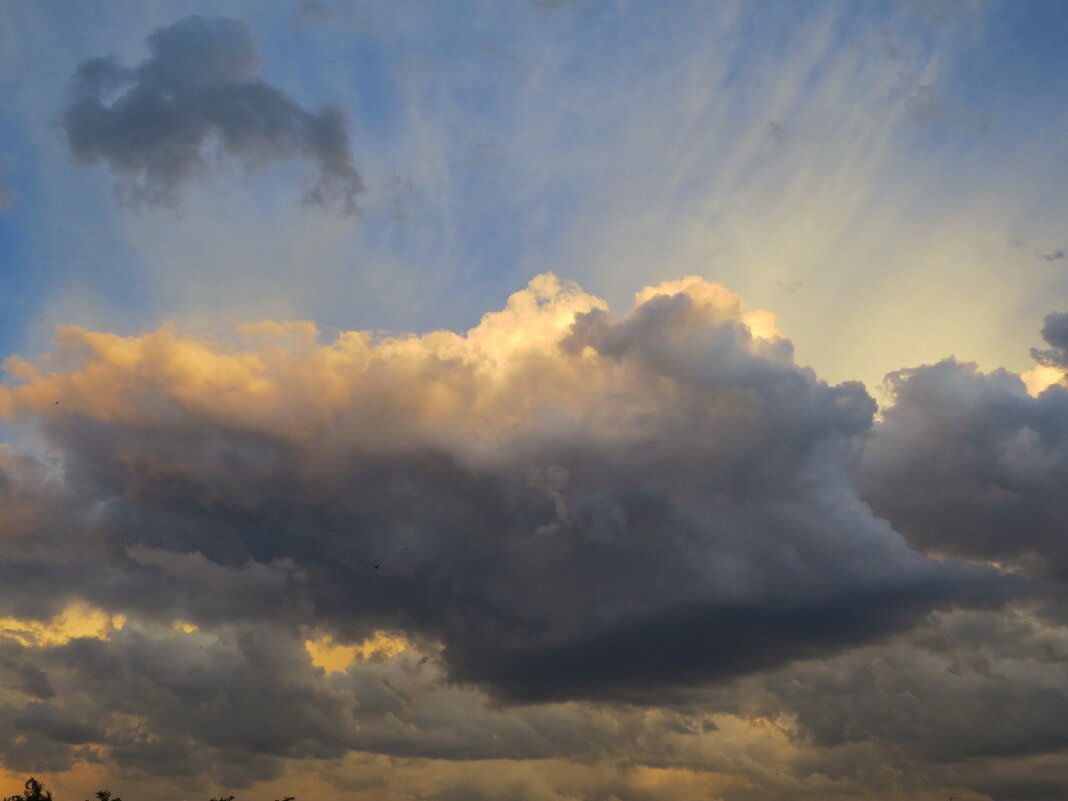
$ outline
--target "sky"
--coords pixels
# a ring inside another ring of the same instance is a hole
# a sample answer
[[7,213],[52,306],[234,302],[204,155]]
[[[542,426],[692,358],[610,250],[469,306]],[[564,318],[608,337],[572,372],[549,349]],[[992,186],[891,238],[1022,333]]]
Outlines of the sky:
[[130,801],[297,797],[298,801],[1058,801],[1068,796],[1068,109],[1068,6],[1057,0],[671,0],[284,0],[4,0],[0,12],[0,797],[35,775],[63,801],[106,788]]

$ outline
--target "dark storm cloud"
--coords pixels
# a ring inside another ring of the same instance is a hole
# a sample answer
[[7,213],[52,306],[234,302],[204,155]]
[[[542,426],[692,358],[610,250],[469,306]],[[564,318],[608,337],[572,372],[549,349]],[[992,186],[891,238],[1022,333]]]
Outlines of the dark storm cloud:
[[214,151],[231,157],[250,172],[280,161],[299,157],[313,164],[318,172],[305,191],[304,203],[351,213],[356,212],[356,197],[364,188],[353,163],[345,117],[333,108],[310,113],[283,91],[256,77],[261,59],[245,25],[234,19],[192,16],[155,31],[148,39],[149,57],[134,69],[124,68],[115,58],[93,58],[80,65],[71,88],[71,100],[62,118],[72,154],[82,164],[105,161],[118,178],[121,191],[130,201],[164,205],[177,204],[183,186],[209,172]]
[[[875,407],[859,383],[830,386],[793,364],[789,342],[766,332],[767,319],[744,315],[736,297],[697,278],[646,291],[632,314],[616,320],[594,299],[543,275],[465,337],[445,333],[381,342],[352,333],[331,344],[240,351],[159,333],[131,341],[68,330],[60,341],[89,361],[33,379],[0,400],[29,411],[42,399],[48,437],[63,456],[66,485],[92,512],[92,526],[66,533],[67,548],[84,551],[81,575],[50,560],[25,567],[36,582],[55,581],[114,611],[214,625],[263,619],[290,630],[313,624],[351,641],[385,627],[443,643],[442,659],[454,678],[477,681],[515,700],[617,697],[653,703],[676,690],[831,651],[902,629],[933,607],[1002,596],[992,573],[919,557],[860,501],[849,478]],[[30,594],[34,585],[10,570],[8,594]]]
[[[1057,384],[1032,398],[1019,377],[1001,370],[985,375],[973,365],[950,359],[934,365],[900,371],[888,377],[894,401],[875,430],[858,473],[859,486],[876,513],[887,518],[914,546],[928,552],[1004,563],[1033,574],[1068,579],[1068,460],[1068,392]],[[1050,315],[1042,332],[1052,348],[1034,353],[1043,362],[1050,365],[1064,364],[1068,315]]]

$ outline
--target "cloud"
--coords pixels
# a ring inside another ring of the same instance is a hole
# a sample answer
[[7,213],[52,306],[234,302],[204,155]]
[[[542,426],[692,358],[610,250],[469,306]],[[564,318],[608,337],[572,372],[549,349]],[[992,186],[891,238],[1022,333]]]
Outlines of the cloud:
[[7,211],[14,203],[17,197],[17,192],[13,186],[9,183],[7,176],[7,171],[4,164],[0,162],[0,213]]
[[[401,652],[365,656],[343,672],[327,674],[312,667],[292,638],[268,625],[237,626],[194,632],[131,624],[106,641],[90,639],[39,649],[17,647],[17,658],[38,668],[58,690],[50,705],[9,695],[7,721],[19,721],[23,755],[47,750],[91,734],[113,786],[147,775],[174,781],[174,771],[192,772],[201,788],[224,779],[236,788],[313,773],[335,786],[310,797],[378,798],[419,792],[418,797],[516,799],[617,797],[654,800],[693,796],[687,782],[708,782],[706,790],[727,801],[779,798],[819,799],[846,794],[943,799],[963,788],[1005,799],[1024,798],[1027,783],[1065,781],[1068,769],[1056,756],[1066,741],[1068,631],[1039,604],[1027,601],[1002,609],[951,610],[934,614],[912,631],[835,655],[807,660],[687,695],[670,706],[655,708],[576,702],[502,706],[475,687],[451,684],[430,652],[413,645]],[[158,790],[137,797],[165,799],[175,794]]]
[[62,462],[66,491],[80,499],[84,518],[70,531],[41,537],[38,548],[85,552],[6,572],[6,591],[16,598],[51,580],[103,608],[158,621],[185,620],[197,625],[272,623],[293,633],[313,624],[345,645],[385,629],[443,644],[440,656],[451,678],[476,682],[514,700],[616,698],[655,703],[690,687],[840,649],[906,628],[934,607],[1003,597],[993,573],[920,557],[861,501],[849,480],[876,407],[858,383],[829,386],[794,361],[769,312],[750,310],[724,288],[693,277],[644,289],[628,316],[615,318],[600,299],[543,274],[468,332],[391,337],[346,331],[324,344],[312,324],[257,323],[226,343],[194,338],[166,329],[132,338],[66,328],[49,360],[8,362],[17,384],[0,392],[0,408],[15,416],[37,415]]
[[861,492],[879,515],[884,516],[916,547],[930,553],[952,555],[1001,564],[1032,574],[1068,579],[1068,555],[1063,534],[1068,508],[1065,503],[1068,490],[1068,394],[1063,383],[1068,341],[1068,314],[1054,314],[1047,316],[1042,334],[1051,348],[1031,351],[1040,364],[1022,377],[1001,369],[985,375],[972,364],[947,359],[937,364],[898,371],[887,377],[893,401],[865,451],[858,475]]
[[172,206],[178,203],[183,186],[207,174],[215,154],[229,156],[250,172],[297,156],[313,164],[318,172],[305,189],[304,204],[355,213],[357,195],[363,191],[363,182],[354,167],[345,117],[335,108],[310,113],[282,90],[256,77],[261,59],[247,29],[239,20],[191,16],[155,31],[147,40],[150,56],[134,69],[124,67],[114,58],[92,58],[78,68],[62,120],[72,154],[80,164],[106,162],[118,179],[121,193],[130,202]]
[[1068,369],[1068,313],[1054,313],[1046,316],[1041,334],[1050,346],[1047,350],[1031,349],[1031,356],[1041,365]]

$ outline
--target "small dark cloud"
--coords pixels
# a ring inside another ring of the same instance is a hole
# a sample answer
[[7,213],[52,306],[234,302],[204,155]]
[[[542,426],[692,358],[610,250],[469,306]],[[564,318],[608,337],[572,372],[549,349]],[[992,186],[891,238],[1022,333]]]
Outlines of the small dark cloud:
[[1031,356],[1040,363],[1064,368],[1068,368],[1068,313],[1052,313],[1045,318],[1044,324],[1041,335],[1050,347],[1046,349],[1031,349]]
[[1043,254],[1039,254],[1042,259],[1049,262],[1065,260],[1066,256],[1064,249],[1056,249],[1056,250]]
[[784,290],[792,294],[799,291],[804,288],[805,284],[804,280],[800,279],[795,279],[788,281],[779,281],[778,284]]
[[7,211],[14,203],[17,197],[17,192],[10,182],[4,165],[0,162],[0,213]]
[[784,147],[788,141],[788,136],[782,125],[774,121],[770,121],[767,126],[767,134],[772,140],[777,147]]
[[71,99],[62,120],[72,154],[82,165],[105,161],[117,177],[121,194],[128,202],[175,206],[185,185],[209,173],[213,153],[228,156],[250,172],[291,158],[301,158],[315,165],[316,173],[305,190],[304,201],[307,205],[334,209],[347,214],[356,212],[356,196],[363,191],[363,183],[353,164],[346,119],[337,109],[306,110],[283,91],[256,77],[261,59],[245,25],[235,19],[191,16],[156,31],[148,39],[150,56],[136,68],[125,68],[114,58],[92,58],[79,67],[71,87]]
[[571,6],[577,5],[582,0],[529,0],[532,7],[544,12],[552,12],[561,10]]
[[304,23],[322,22],[331,19],[335,14],[335,10],[333,6],[323,0],[302,0],[298,3],[297,10],[297,22]]

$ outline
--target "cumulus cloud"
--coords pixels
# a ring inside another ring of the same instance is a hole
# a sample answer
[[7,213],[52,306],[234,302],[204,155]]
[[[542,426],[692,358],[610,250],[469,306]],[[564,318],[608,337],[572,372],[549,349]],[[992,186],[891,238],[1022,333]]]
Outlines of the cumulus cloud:
[[345,117],[337,109],[306,110],[285,92],[256,76],[261,58],[247,29],[239,20],[191,16],[155,31],[147,41],[150,56],[135,68],[124,67],[113,57],[89,59],[78,68],[62,120],[72,155],[83,165],[104,161],[118,178],[121,194],[133,203],[176,205],[183,186],[207,173],[216,154],[231,157],[250,172],[297,156],[313,164],[317,172],[305,190],[304,204],[355,213],[357,195],[364,190],[362,180],[354,167]]
[[1068,314],[1048,315],[1042,333],[1050,348],[1031,351],[1040,364],[1022,377],[1000,369],[985,375],[973,364],[948,359],[934,365],[898,371],[887,378],[893,400],[865,452],[858,476],[864,498],[915,546],[927,552],[952,555],[1001,564],[1016,570],[1063,579],[1068,577],[1068,553],[1063,534],[1068,516],[1068,436],[1068,393],[1064,385],[1068,331]]
[[[384,787],[426,798],[666,798],[707,794],[735,801],[976,786],[1017,786],[1011,769],[957,775],[948,766],[971,760],[1029,758],[1059,743],[1066,636],[1055,614],[1024,606],[998,611],[1016,585],[995,571],[922,557],[863,501],[852,483],[876,407],[859,384],[828,385],[797,364],[771,312],[746,308],[733,293],[694,276],[646,288],[623,317],[575,285],[542,274],[468,332],[391,336],[346,330],[327,340],[312,323],[255,323],[213,340],[168,328],[128,338],[71,327],[58,331],[51,355],[7,361],[0,413],[39,424],[46,445],[35,455],[0,449],[0,760],[13,771],[107,770],[150,799],[172,797],[175,782],[193,792],[285,782],[299,764],[315,765],[326,795],[379,798]],[[976,729],[976,715],[1001,714],[1022,703],[1035,712],[1015,720],[1013,754]],[[1058,395],[1027,396],[1019,379],[1005,374],[1014,398],[1035,403]],[[910,776],[894,784],[871,770],[879,762]],[[960,699],[987,698],[978,711]],[[1018,677],[1008,688],[995,671]]]
[[849,478],[872,420],[875,404],[856,382],[831,387],[796,364],[770,313],[751,310],[720,286],[693,277],[645,289],[622,319],[577,287],[543,274],[469,332],[388,338],[347,331],[325,344],[311,324],[256,324],[228,343],[192,338],[168,329],[132,338],[65,328],[50,360],[8,362],[16,384],[0,393],[0,406],[9,416],[37,415],[62,461],[65,491],[79,497],[86,517],[71,529],[50,530],[37,547],[84,554],[8,572],[5,592],[17,598],[48,578],[102,607],[157,620],[185,619],[199,625],[264,621],[292,631],[313,623],[345,643],[386,628],[442,644],[441,659],[451,678],[476,682],[512,700],[608,698],[658,702],[685,688],[829,652],[906,628],[934,607],[1001,597],[994,573],[920,557],[861,501]]

